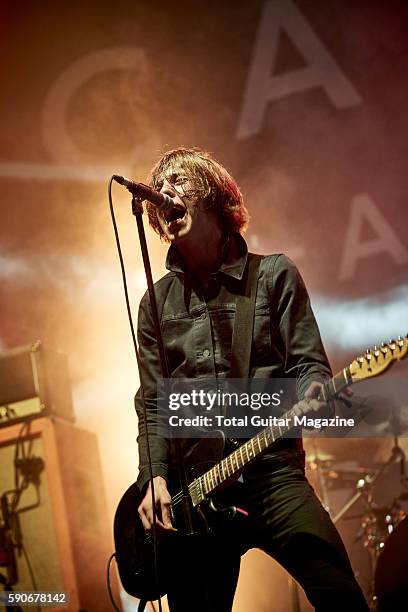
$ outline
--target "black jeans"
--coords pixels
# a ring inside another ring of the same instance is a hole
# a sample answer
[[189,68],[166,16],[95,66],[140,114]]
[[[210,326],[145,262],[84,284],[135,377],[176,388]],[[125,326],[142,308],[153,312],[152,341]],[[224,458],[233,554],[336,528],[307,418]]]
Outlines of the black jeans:
[[341,539],[328,514],[323,508],[305,477],[302,468],[287,466],[278,468],[264,464],[245,474],[245,481],[240,491],[228,490],[226,502],[232,501],[249,509],[249,517],[243,521],[226,523],[207,536],[181,537],[174,560],[169,569],[170,587],[168,597],[171,612],[231,612],[239,572],[241,555],[251,548],[259,548],[277,560],[302,586],[309,600],[318,612],[368,612],[368,607],[356,581]]

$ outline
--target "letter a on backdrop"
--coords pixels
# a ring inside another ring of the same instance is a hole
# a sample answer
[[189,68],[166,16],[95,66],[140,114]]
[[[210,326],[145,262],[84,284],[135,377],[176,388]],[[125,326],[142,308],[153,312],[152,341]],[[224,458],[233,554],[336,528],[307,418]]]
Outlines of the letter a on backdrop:
[[[358,261],[365,258],[383,253],[388,253],[397,265],[403,265],[408,263],[408,251],[379,209],[368,194],[360,194],[353,198],[350,218],[347,231],[339,276],[340,280],[347,280],[353,277]],[[362,238],[364,224],[370,227],[375,237],[368,239]]]
[[[265,3],[258,30],[237,132],[237,138],[242,139],[258,134],[261,130],[264,115],[269,102],[294,93],[321,86],[335,107],[342,110],[362,102],[361,98],[317,36],[306,19],[291,0],[273,0]],[[284,30],[302,55],[307,66],[283,74],[273,76],[281,30]]]

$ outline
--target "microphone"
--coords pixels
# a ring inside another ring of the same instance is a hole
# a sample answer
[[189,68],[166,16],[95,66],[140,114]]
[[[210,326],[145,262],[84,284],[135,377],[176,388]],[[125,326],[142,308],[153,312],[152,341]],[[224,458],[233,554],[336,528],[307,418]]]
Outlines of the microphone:
[[165,212],[172,209],[174,205],[174,200],[166,194],[163,194],[154,190],[149,186],[142,183],[138,183],[119,175],[113,175],[113,179],[120,184],[124,186],[136,197],[141,200],[147,200],[154,205],[158,207],[160,211]]

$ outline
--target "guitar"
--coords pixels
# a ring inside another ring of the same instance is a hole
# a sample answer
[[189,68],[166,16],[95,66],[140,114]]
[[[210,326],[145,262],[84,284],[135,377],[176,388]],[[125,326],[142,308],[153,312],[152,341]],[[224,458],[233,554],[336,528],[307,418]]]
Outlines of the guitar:
[[[124,494],[115,513],[114,526],[114,535],[116,551],[116,560],[123,588],[130,594],[144,601],[155,600],[166,593],[166,569],[171,561],[171,553],[173,546],[177,546],[178,533],[159,534],[157,544],[157,581],[154,563],[153,537],[145,532],[137,511],[143,497],[135,483]],[[243,468],[254,461],[276,441],[284,436],[292,427],[295,414],[293,407],[280,417],[289,424],[285,426],[271,426],[264,429],[199,476],[193,478],[188,487],[192,505],[201,516],[204,510],[217,510],[212,501],[215,493],[238,478]],[[337,397],[340,392],[354,383],[382,374],[395,362],[406,358],[408,351],[408,335],[367,351],[322,386],[318,399],[326,402]],[[179,523],[183,496],[180,492],[172,497],[172,510],[176,527]],[[224,441],[213,440],[214,445],[219,444],[219,455],[221,458],[224,447]]]

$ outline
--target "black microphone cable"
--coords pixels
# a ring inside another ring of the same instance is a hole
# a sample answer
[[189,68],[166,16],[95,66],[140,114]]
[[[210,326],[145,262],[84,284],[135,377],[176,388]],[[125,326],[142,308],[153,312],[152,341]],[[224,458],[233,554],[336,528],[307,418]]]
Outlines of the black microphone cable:
[[107,586],[109,598],[112,606],[116,612],[121,612],[120,608],[118,606],[115,601],[112,590],[111,586],[110,575],[110,568],[113,558],[116,558],[116,553],[112,553],[109,558],[107,562],[106,575]]
[[[143,410],[144,425],[146,440],[146,446],[151,487],[153,519],[153,527],[152,532],[153,538],[154,569],[159,608],[159,612],[162,612],[162,606],[159,588],[158,567],[157,540],[157,514],[155,500],[155,495],[153,479],[153,472],[149,439],[146,408],[143,387],[140,380],[140,387]],[[110,179],[108,187],[108,193],[109,205],[120,264],[127,311],[134,349],[139,372],[142,370],[141,366],[136,337],[132,316],[128,292],[126,274],[116,221],[114,211],[112,197],[112,184],[115,179],[114,176]]]

